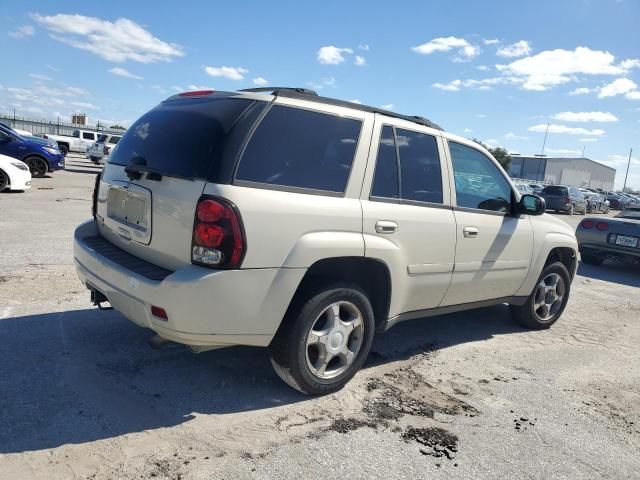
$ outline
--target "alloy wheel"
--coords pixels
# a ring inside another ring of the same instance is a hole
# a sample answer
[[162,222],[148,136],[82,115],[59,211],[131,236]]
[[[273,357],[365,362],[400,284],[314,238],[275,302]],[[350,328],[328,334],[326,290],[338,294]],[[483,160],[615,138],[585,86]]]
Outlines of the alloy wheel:
[[316,377],[323,379],[330,379],[338,376],[344,372],[351,366],[362,346],[364,337],[364,326],[363,315],[353,303],[345,301],[340,301],[331,304],[324,309],[316,319],[307,336],[306,345],[306,356],[307,366]]
[[541,280],[537,287],[534,299],[534,310],[540,321],[545,322],[551,321],[561,308],[564,300],[566,290],[563,278],[558,273],[551,273]]

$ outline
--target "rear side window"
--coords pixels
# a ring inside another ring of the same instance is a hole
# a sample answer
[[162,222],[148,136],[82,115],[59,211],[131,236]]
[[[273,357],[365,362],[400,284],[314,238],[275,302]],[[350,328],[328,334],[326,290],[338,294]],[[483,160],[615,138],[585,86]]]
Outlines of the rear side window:
[[110,144],[118,144],[119,141],[121,137],[111,137],[108,142]]
[[236,176],[237,180],[278,186],[317,190],[341,193],[345,190],[361,129],[361,121],[333,115],[279,105],[275,105],[268,112],[252,136],[245,150],[239,165]]
[[82,134],[82,138],[84,139],[93,140],[95,139],[95,134],[88,132],[83,132]]
[[136,163],[144,161],[146,166],[164,174],[182,177],[208,179],[208,175],[216,165],[228,134],[244,111],[252,104],[252,100],[223,97],[219,98],[185,99],[166,101],[144,115],[129,128],[112,152],[108,163],[128,166],[132,160],[136,159]]
[[[429,135],[388,126],[384,126],[381,133],[373,185],[371,193],[373,197],[393,198],[432,203],[443,203],[442,179],[439,154],[435,137]],[[398,166],[401,172],[398,177]]]
[[98,143],[103,143],[107,139],[107,135],[103,135],[99,135],[99,136],[97,140]]

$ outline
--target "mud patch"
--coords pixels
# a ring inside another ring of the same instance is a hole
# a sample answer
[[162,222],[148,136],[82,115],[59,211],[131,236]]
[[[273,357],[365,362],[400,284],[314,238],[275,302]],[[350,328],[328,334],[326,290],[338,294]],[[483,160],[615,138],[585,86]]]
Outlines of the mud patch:
[[327,429],[329,431],[333,431],[339,433],[345,434],[363,427],[367,427],[375,429],[378,427],[375,422],[360,419],[352,418],[342,418],[334,420],[331,424]]
[[445,457],[450,460],[454,459],[458,449],[457,444],[458,440],[457,436],[443,429],[437,427],[419,428],[410,427],[401,435],[405,442],[410,442],[414,441],[422,445],[427,448],[421,448],[420,452],[425,455],[430,455],[438,458]]

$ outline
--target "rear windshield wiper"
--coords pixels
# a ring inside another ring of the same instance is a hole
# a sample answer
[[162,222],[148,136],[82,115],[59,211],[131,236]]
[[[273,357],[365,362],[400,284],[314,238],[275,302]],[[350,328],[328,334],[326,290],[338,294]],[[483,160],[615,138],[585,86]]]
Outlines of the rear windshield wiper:
[[146,173],[146,179],[156,181],[161,181],[163,176],[166,176],[184,179],[192,181],[194,179],[188,177],[164,172],[158,169],[146,166],[146,160],[142,157],[134,157],[127,166],[125,166],[124,170],[127,176],[131,180],[138,180],[142,177],[142,173]]

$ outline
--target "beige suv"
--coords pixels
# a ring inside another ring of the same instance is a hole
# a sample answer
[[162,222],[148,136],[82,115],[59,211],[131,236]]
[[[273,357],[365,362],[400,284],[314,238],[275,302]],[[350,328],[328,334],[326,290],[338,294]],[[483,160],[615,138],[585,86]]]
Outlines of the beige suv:
[[373,337],[401,321],[508,302],[516,318],[529,328],[548,328],[563,313],[577,264],[575,234],[568,225],[544,213],[544,200],[532,195],[520,195],[498,163],[479,144],[447,133],[427,120],[324,97],[303,89],[276,88],[233,92],[195,91],[172,96],[136,121],[117,145],[96,184],[93,219],[76,228],[74,246],[77,272],[99,306],[106,301],[135,323],[156,333],[152,343],[179,342],[199,351],[234,345],[269,346],[275,371],[289,386],[313,395],[337,390],[352,378],[366,359]]

